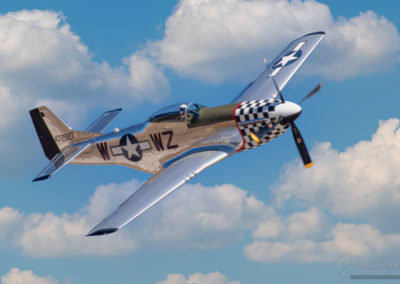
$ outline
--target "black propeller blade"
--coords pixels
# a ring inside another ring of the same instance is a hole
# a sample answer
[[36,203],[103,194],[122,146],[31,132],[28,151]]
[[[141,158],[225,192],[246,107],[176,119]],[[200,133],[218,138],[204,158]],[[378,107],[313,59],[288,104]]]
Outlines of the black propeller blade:
[[293,136],[297,147],[305,167],[308,168],[312,166],[312,162],[308,152],[307,148],[303,139],[300,132],[294,123],[295,122],[292,122],[290,123],[291,127]]
[[315,88],[301,100],[298,104],[300,104],[312,96],[321,89],[322,85],[320,82],[319,85]]
[[[294,122],[295,121],[290,121],[293,137],[305,167],[308,168],[312,166],[313,164],[310,157],[309,153],[300,132]],[[319,85],[315,88],[300,101],[299,104],[300,104],[311,97],[317,92],[321,89],[322,85],[320,82]],[[286,103],[279,88],[274,78],[272,76],[272,80],[282,103]],[[255,137],[255,138],[259,138],[257,136],[252,133]]]
[[285,103],[285,101],[280,91],[278,86],[277,85],[276,81],[275,80],[273,76],[272,79],[272,80],[277,91],[282,103]]

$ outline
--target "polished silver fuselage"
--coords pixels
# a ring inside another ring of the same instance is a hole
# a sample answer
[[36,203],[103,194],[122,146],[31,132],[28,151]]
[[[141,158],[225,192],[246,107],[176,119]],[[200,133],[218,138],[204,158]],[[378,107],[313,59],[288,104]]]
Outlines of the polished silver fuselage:
[[[137,141],[137,145],[141,148],[141,153],[129,157],[127,153],[121,153],[118,149],[120,146],[122,138],[125,134],[119,135],[114,139],[92,145],[86,150],[75,158],[71,163],[80,164],[116,164],[123,165],[138,170],[155,174],[170,160],[194,148],[205,147],[214,147],[218,145],[232,147],[239,149],[242,143],[242,139],[232,115],[232,120],[213,124],[189,128],[185,120],[166,122],[154,122],[144,123],[144,127],[143,131],[133,134]],[[121,133],[129,133],[129,128],[118,131]]]

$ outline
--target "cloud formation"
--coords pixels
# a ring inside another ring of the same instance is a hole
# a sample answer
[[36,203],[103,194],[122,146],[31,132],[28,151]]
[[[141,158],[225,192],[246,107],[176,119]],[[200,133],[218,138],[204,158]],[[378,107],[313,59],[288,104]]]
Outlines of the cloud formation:
[[195,273],[188,276],[188,278],[185,278],[185,276],[181,274],[168,274],[167,278],[161,282],[157,282],[157,284],[190,284],[194,283],[199,284],[240,284],[240,282],[236,281],[229,281],[226,276],[217,271],[216,272],[205,274],[199,273]]
[[55,109],[60,117],[65,118],[67,123],[76,123],[85,119],[85,114],[93,107],[99,106],[118,107],[122,104],[137,103],[145,100],[159,101],[169,94],[170,88],[168,81],[157,64],[149,58],[138,53],[134,53],[128,58],[123,59],[122,65],[114,69],[106,62],[95,62],[88,48],[77,34],[72,31],[63,14],[45,10],[23,10],[0,15],[0,109],[2,116],[0,123],[1,147],[2,159],[12,161],[1,169],[2,174],[18,173],[30,162],[35,151],[26,147],[26,143],[22,144],[28,134],[34,131],[29,119],[28,110],[43,104]]
[[400,215],[400,180],[398,172],[400,165],[400,133],[399,126],[400,122],[397,118],[384,121],[380,121],[377,131],[370,140],[362,141],[353,146],[347,148],[343,153],[332,148],[330,143],[320,143],[311,151],[315,161],[315,166],[305,172],[297,161],[287,165],[277,184],[273,189],[276,195],[276,204],[283,204],[291,200],[300,203],[304,206],[317,206],[323,210],[328,210],[332,214],[344,217],[372,221],[375,225],[384,224],[385,220],[390,221],[392,226],[399,223],[393,223],[393,217]]
[[46,276],[42,277],[37,275],[31,270],[21,270],[18,268],[12,268],[9,273],[1,277],[1,283],[4,284],[28,284],[26,283],[33,284],[58,284],[59,282],[54,278],[50,276]]
[[[360,142],[342,152],[333,149],[329,143],[321,143],[311,151],[316,166],[305,171],[299,159],[288,164],[273,189],[275,197],[275,209],[293,207],[308,208],[306,212],[296,212],[285,218],[278,215],[262,221],[252,233],[255,242],[245,247],[244,252],[249,259],[262,262],[294,261],[317,262],[331,262],[341,255],[348,254],[357,257],[367,257],[373,255],[390,254],[400,248],[400,232],[398,228],[400,185],[398,176],[400,145],[400,121],[395,119],[380,121],[378,129],[370,140]],[[336,218],[351,220],[334,224],[331,220]]]
[[[269,263],[274,262],[288,261],[297,262],[328,262],[332,263],[339,257],[345,254],[350,255],[356,258],[364,258],[379,255],[387,255],[400,248],[400,234],[384,234],[369,224],[338,223],[327,231],[321,231],[324,235],[316,235],[310,234],[306,237],[293,234],[288,227],[283,232],[282,237],[278,239],[267,236],[262,240],[258,239],[244,248],[244,253],[250,260]],[[312,226],[313,231],[320,228]]]
[[7,245],[19,248],[27,255],[33,257],[52,257],[90,255],[111,255],[122,254],[145,248],[159,249],[204,249],[217,248],[236,243],[241,240],[245,231],[256,227],[262,216],[273,214],[273,210],[267,207],[264,203],[252,196],[248,196],[247,192],[229,184],[212,187],[206,187],[199,184],[192,184],[186,185],[172,195],[150,209],[134,222],[118,232],[107,236],[91,237],[84,236],[87,232],[116,208],[123,201],[139,187],[140,183],[135,180],[118,185],[114,184],[99,186],[85,208],[73,214],[35,213],[25,215],[12,208],[4,208],[0,210],[0,226],[2,234],[0,238]]
[[[170,89],[167,80],[149,59],[136,54],[124,60],[124,64],[117,68],[111,68],[107,62],[98,63],[94,61],[87,47],[82,42],[79,36],[72,31],[63,14],[49,11],[33,10],[23,10],[0,15],[0,78],[3,84],[10,89],[11,93],[21,101],[30,99],[30,103],[42,99],[72,102],[77,99],[93,104],[109,102],[117,98],[137,102],[145,99],[158,100]],[[149,89],[142,86],[151,85]]]
[[328,34],[305,65],[305,73],[313,75],[323,75],[328,78],[340,80],[377,72],[396,64],[400,49],[400,37],[394,24],[372,11],[365,12],[351,18],[342,17],[335,19],[332,15],[328,6],[315,1],[260,0],[221,0],[215,1],[181,0],[172,14],[166,21],[164,38],[150,43],[147,52],[162,64],[176,70],[181,74],[211,82],[221,82],[226,80],[242,78],[250,80],[262,69],[262,60],[266,55],[271,60],[292,40],[304,34],[321,30]]
[[8,120],[0,125],[0,129],[17,119],[16,110],[29,109],[36,105],[41,101],[45,101],[50,105],[59,103],[75,105],[78,100],[81,106],[84,101],[88,107],[100,104],[106,104],[118,99],[122,101],[138,102],[147,99],[158,101],[165,95],[169,93],[169,85],[167,80],[160,70],[149,58],[136,54],[124,60],[124,64],[117,68],[111,68],[107,62],[98,63],[94,61],[87,47],[82,42],[79,36],[72,31],[63,14],[49,11],[33,10],[23,10],[0,15],[0,104],[4,109]]

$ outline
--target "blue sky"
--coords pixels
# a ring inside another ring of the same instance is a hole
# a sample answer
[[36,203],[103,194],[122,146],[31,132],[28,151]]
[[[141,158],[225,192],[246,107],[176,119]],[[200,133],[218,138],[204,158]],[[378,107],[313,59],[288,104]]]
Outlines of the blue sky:
[[[398,97],[400,48],[398,1],[331,1],[202,1],[198,0],[152,1],[143,2],[121,1],[106,3],[90,1],[3,1],[0,6],[0,109],[3,115],[0,124],[1,141],[0,218],[0,273],[3,283],[193,283],[322,283],[349,282],[348,275],[339,275],[351,256],[357,261],[375,260],[378,255],[387,262],[399,262],[400,236],[399,224],[400,182],[398,178],[400,142]],[[151,175],[119,166],[68,166],[48,181],[32,183],[33,177],[47,164],[27,111],[40,104],[46,104],[76,130],[83,129],[106,110],[121,106],[123,110],[111,127],[122,127],[142,121],[153,112],[165,105],[182,101],[193,101],[210,106],[227,103],[263,69],[263,57],[272,60],[294,37],[324,29],[328,34],[283,91],[286,99],[296,102],[320,82],[324,85],[320,93],[303,104],[303,113],[296,123],[301,130],[315,162],[313,169],[303,170],[291,134],[286,134],[262,147],[236,155],[210,168],[118,233],[102,238],[87,238],[83,235]]]

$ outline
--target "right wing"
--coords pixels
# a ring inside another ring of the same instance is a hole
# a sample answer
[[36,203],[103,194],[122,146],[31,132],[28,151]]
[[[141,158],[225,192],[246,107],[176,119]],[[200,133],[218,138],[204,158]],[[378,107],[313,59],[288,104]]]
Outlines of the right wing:
[[90,231],[87,236],[102,235],[112,233],[120,229],[135,218],[189,180],[204,169],[225,158],[234,152],[234,148],[230,149],[226,147],[222,147],[218,149],[216,148],[190,154],[176,161],[169,165],[163,170],[149,180],[119,206],[120,207]]
[[315,32],[303,36],[291,42],[267,67],[265,71],[261,73],[257,79],[249,84],[232,102],[238,102],[257,100],[265,100],[274,99],[278,94],[273,82],[273,77],[280,91],[282,90],[286,84],[311,53],[323,37],[325,36],[325,32]]

